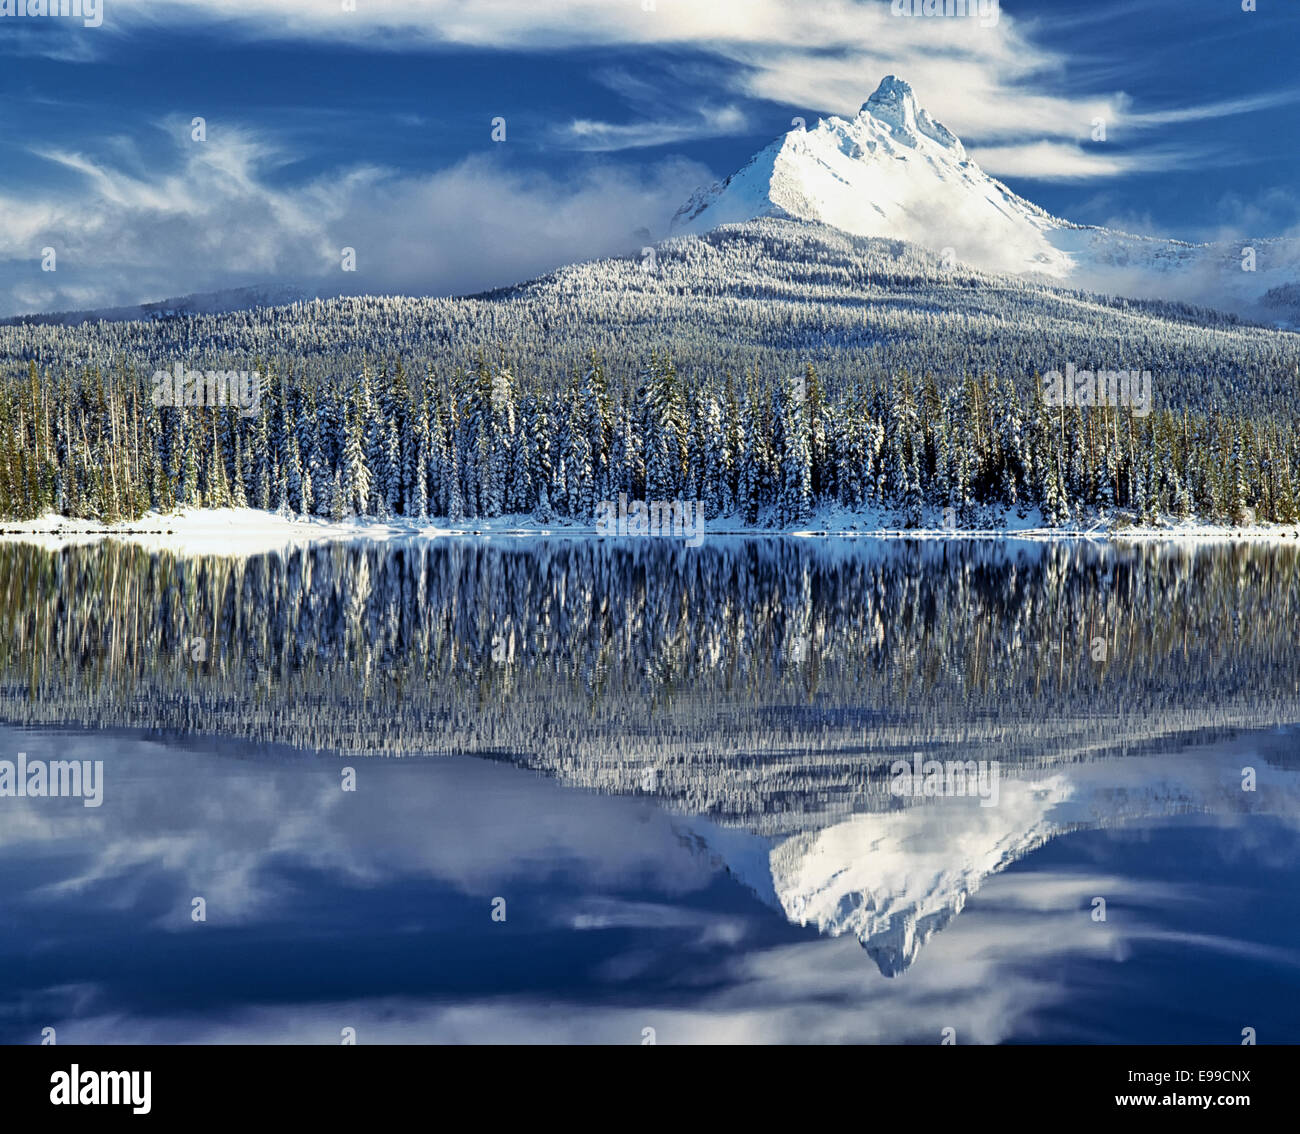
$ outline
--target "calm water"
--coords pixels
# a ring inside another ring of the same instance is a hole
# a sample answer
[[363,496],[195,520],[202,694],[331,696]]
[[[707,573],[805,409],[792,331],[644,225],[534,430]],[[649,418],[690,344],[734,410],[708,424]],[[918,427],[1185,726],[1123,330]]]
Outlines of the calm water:
[[[102,761],[102,799],[0,796],[0,1042],[36,1042],[52,1027],[60,1042],[339,1042],[347,1028],[362,1042],[937,1042],[952,1028],[958,1042],[1238,1042],[1247,1027],[1264,1043],[1300,1041],[1300,652],[1300,556],[1295,548],[761,541],[708,544],[469,541],[337,546],[245,560],[157,555],[111,543],[56,551],[0,545],[0,762]],[[901,791],[897,763],[974,761],[983,779],[928,779],[933,793]]]

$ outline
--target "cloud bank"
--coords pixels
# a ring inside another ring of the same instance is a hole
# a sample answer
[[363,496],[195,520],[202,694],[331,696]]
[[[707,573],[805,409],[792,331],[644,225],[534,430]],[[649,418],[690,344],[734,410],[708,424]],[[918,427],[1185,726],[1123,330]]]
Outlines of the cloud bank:
[[[520,281],[572,261],[631,252],[645,242],[639,228],[660,232],[682,200],[710,175],[701,165],[674,158],[643,167],[589,162],[559,176],[512,167],[505,155],[472,156],[436,173],[413,175],[375,166],[359,166],[285,187],[274,176],[286,155],[251,131],[225,131],[197,144],[176,127],[177,143],[167,170],[151,176],[78,153],[48,150],[41,155],[73,175],[64,192],[45,192],[37,198],[0,193],[0,314],[9,315],[130,304],[199,291],[282,281],[295,281],[323,295],[371,293],[463,294]],[[42,271],[43,249],[55,249],[54,271]],[[356,271],[343,271],[344,248],[354,249]]]

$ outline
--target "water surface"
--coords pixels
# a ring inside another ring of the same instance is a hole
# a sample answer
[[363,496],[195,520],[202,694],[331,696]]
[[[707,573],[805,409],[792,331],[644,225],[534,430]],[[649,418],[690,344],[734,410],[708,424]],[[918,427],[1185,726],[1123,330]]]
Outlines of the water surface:
[[[102,760],[104,801],[0,797],[0,1041],[35,1042],[51,1026],[62,1042],[338,1042],[348,1027],[363,1041],[796,1042],[956,1042],[1237,1042],[1249,1026],[1263,1043],[1300,1040],[1296,865],[1300,860],[1300,670],[1295,643],[1300,564],[1294,547],[738,540],[691,549],[663,541],[462,541],[341,545],[249,559],[154,554],[113,542],[57,550],[0,545],[0,758]],[[916,761],[982,761],[998,770],[996,797],[896,795],[891,764]]]

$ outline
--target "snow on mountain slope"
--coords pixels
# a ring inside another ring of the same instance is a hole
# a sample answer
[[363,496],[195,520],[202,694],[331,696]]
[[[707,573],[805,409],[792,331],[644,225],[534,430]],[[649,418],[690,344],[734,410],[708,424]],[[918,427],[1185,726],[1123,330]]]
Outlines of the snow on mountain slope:
[[857,235],[903,239],[935,249],[952,247],[958,259],[992,270],[1019,273],[1032,271],[1061,280],[1070,274],[1071,260],[1047,238],[1054,226],[1064,225],[987,175],[967,158],[961,142],[917,105],[909,85],[889,75],[852,121],[831,117],[811,130],[793,130],[767,147],[727,181],[695,196],[678,214],[674,224],[679,231],[700,233],[721,225],[769,215],[821,222]]
[[829,117],[810,130],[795,129],[773,142],[727,180],[696,193],[674,218],[674,231],[699,234],[725,224],[771,216],[822,223],[856,235],[906,240],[940,252],[950,248],[952,259],[990,271],[1033,275],[1050,281],[1112,293],[1199,302],[1254,313],[1290,325],[1300,313],[1276,303],[1265,312],[1261,299],[1267,291],[1300,281],[1300,241],[1281,239],[1254,242],[1256,271],[1242,271],[1244,247],[1234,244],[1188,244],[1075,224],[1052,216],[987,174],[968,158],[961,141],[919,106],[909,84],[887,75],[853,120]]

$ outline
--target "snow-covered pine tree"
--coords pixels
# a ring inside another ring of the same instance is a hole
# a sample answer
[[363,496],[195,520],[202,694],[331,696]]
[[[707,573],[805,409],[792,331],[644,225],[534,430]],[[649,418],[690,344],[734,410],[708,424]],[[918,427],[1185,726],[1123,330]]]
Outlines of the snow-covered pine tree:
[[363,395],[360,389],[354,389],[352,403],[345,415],[345,434],[341,483],[343,499],[333,502],[333,514],[343,516],[366,515],[372,499],[372,480],[362,436],[364,427],[363,410]]
[[686,444],[685,425],[676,371],[671,361],[653,357],[644,378],[643,442],[645,454],[647,500],[662,501],[677,499],[681,490]]
[[774,442],[778,465],[777,523],[782,526],[790,526],[804,522],[812,513],[812,464],[808,424],[805,417],[804,385],[796,379],[778,385],[773,395],[773,420],[777,432]]
[[413,373],[406,396],[405,419],[408,423],[409,436],[405,437],[403,445],[402,474],[404,496],[403,505],[404,514],[422,521],[428,518],[429,501],[428,486],[428,467],[431,454],[427,379],[418,370]]
[[595,512],[594,481],[590,436],[583,412],[584,401],[581,389],[575,385],[571,390],[565,413],[566,426],[563,432],[564,445],[561,458],[566,492],[566,512],[571,518],[584,523],[590,522]]
[[491,378],[491,455],[487,514],[498,517],[509,508],[509,485],[517,440],[518,418],[517,395],[513,373],[502,357]]
[[722,495],[719,506],[719,513],[730,515],[736,510],[739,494],[739,462],[743,444],[744,425],[732,371],[727,369],[725,379],[722,410],[724,419],[723,437],[720,452],[722,468]]
[[506,492],[506,507],[511,514],[526,514],[533,510],[535,495],[532,478],[532,459],[530,450],[534,444],[535,424],[535,400],[530,396],[523,399],[519,406],[517,427],[510,451],[510,462]]
[[766,499],[764,466],[765,462],[765,442],[763,426],[763,413],[757,389],[750,383],[742,399],[741,410],[744,424],[740,434],[740,450],[738,463],[739,505],[744,523],[751,526],[757,524]]
[[412,472],[414,478],[410,488],[405,508],[406,514],[422,523],[429,518],[428,480],[426,473],[430,458],[430,440],[426,429],[418,439],[418,447],[415,451],[416,458]]
[[727,489],[727,457],[726,450],[728,433],[723,427],[722,408],[715,394],[710,393],[705,396],[703,415],[703,482],[700,498],[704,504],[706,517],[710,519],[716,518],[726,510]]
[[851,401],[841,415],[841,425],[839,434],[840,464],[839,482],[841,503],[849,509],[859,510],[865,506],[871,472],[867,441],[868,424],[860,387],[855,385]]
[[347,507],[347,498],[348,494],[344,486],[343,477],[343,471],[341,467],[335,469],[331,477],[329,490],[326,495],[329,501],[328,517],[335,522],[343,520],[350,514]]
[[533,516],[540,523],[550,523],[553,518],[552,494],[553,490],[551,444],[552,422],[544,401],[538,397],[533,412],[532,442],[530,446],[530,478],[535,496]]
[[603,365],[593,349],[590,355],[590,366],[584,376],[582,389],[583,419],[588,438],[593,472],[593,493],[596,500],[607,500],[613,496],[610,485],[610,450],[612,439],[612,424],[609,417],[609,400],[607,379]]
[[450,509],[451,477],[451,457],[452,447],[448,441],[448,424],[446,411],[447,395],[445,384],[440,383],[435,386],[431,374],[426,379],[429,403],[429,439],[430,445],[428,461],[425,467],[429,485],[431,514],[447,517]]
[[807,434],[810,459],[809,493],[813,503],[817,503],[826,498],[833,498],[836,492],[834,470],[830,460],[830,455],[824,393],[817,370],[812,362],[808,362],[805,367],[803,387],[804,398],[803,413]]
[[[231,503],[233,507],[243,509],[248,507],[248,500],[245,487],[242,435],[242,431],[237,424],[233,427],[234,443],[233,476],[231,490]],[[228,413],[233,411],[224,411]]]

